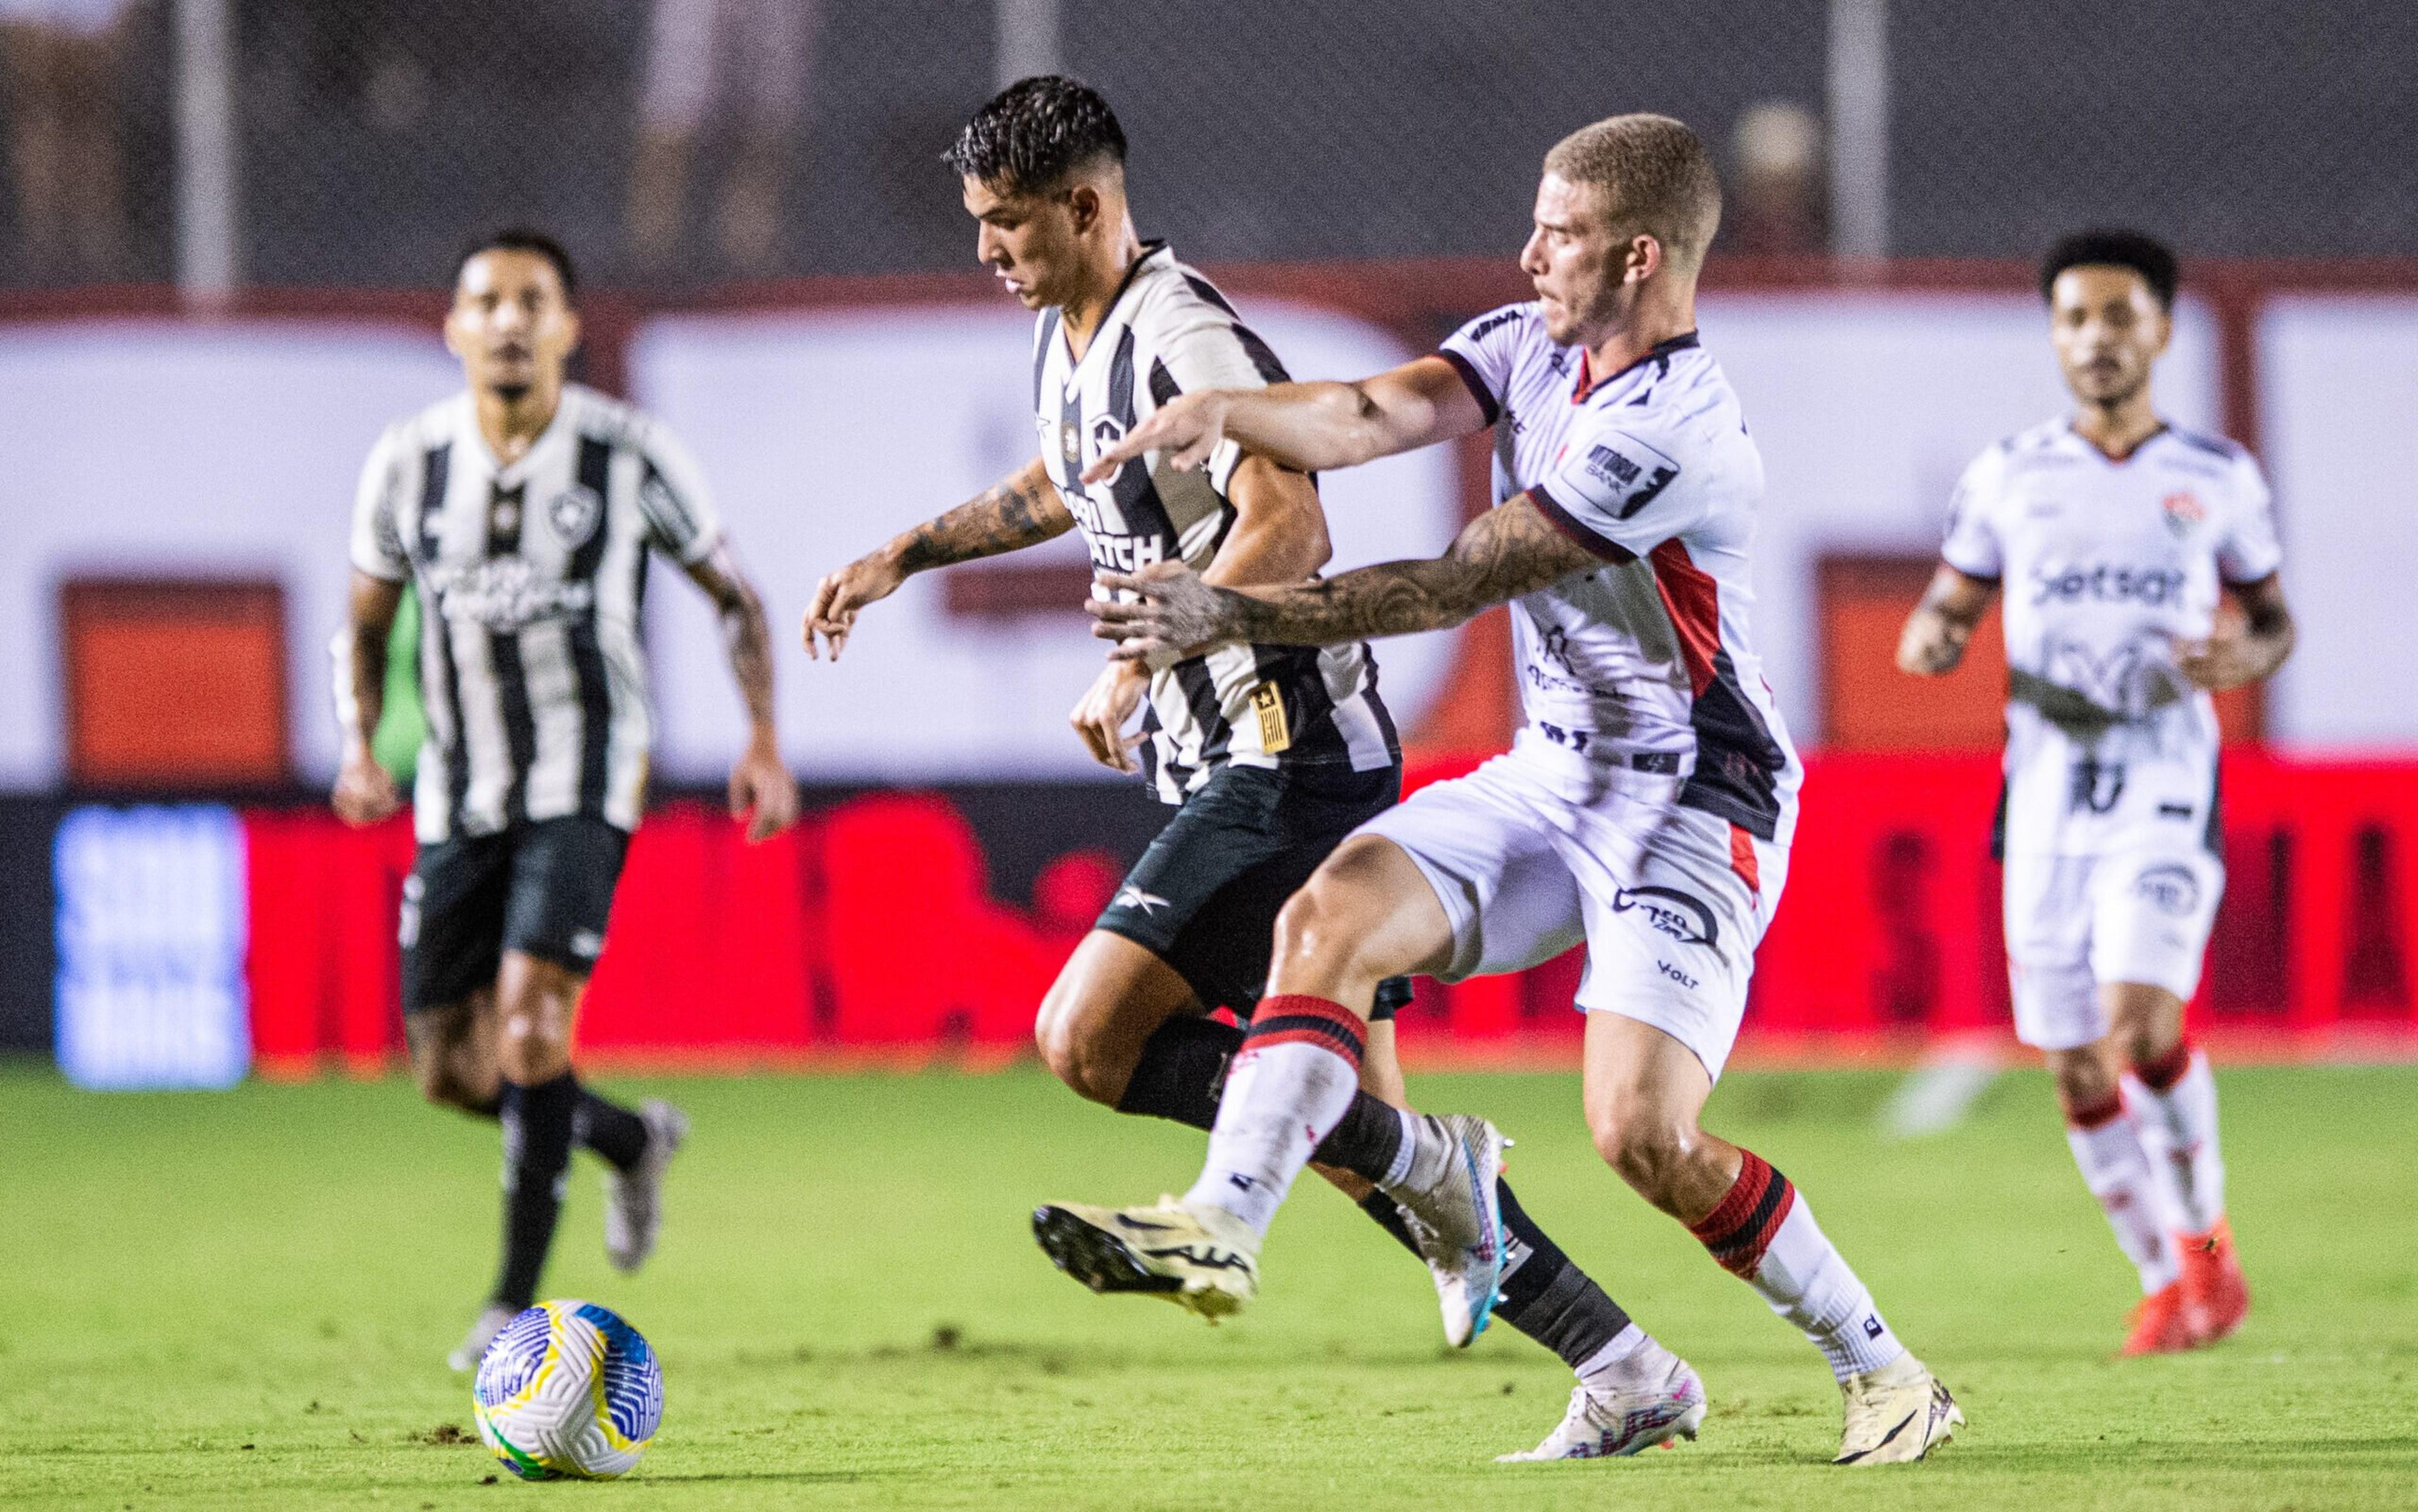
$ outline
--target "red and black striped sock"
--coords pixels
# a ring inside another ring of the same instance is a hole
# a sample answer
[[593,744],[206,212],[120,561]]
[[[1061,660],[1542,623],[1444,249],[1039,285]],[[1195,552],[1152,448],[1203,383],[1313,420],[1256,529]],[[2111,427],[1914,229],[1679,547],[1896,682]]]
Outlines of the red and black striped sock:
[[2150,1091],[2161,1093],[2169,1092],[2190,1070],[2195,1047],[2188,1038],[2179,1040],[2168,1052],[2146,1062],[2137,1062],[2133,1066],[2134,1075]]
[[1366,1028],[1359,1016],[1335,1001],[1305,995],[1278,995],[1263,1000],[1229,1073],[1201,1175],[1186,1195],[1187,1202],[1223,1209],[1263,1234],[1317,1143],[1341,1120],[1359,1092],[1358,1080]]
[[1743,1278],[1752,1279],[1772,1240],[1796,1200],[1796,1190],[1787,1178],[1752,1152],[1741,1150],[1741,1169],[1733,1186],[1712,1212],[1689,1228],[1723,1268]]

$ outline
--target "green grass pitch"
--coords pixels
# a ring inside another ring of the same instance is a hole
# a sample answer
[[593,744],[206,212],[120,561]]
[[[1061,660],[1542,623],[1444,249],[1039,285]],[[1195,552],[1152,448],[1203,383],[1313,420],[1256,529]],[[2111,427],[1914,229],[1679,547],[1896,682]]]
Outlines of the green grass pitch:
[[470,1442],[468,1387],[441,1364],[488,1277],[497,1200],[493,1131],[418,1105],[405,1083],[250,1086],[227,1095],[84,1096],[34,1071],[0,1073],[0,1504],[10,1508],[998,1507],[1099,1508],[1423,1507],[2024,1508],[2333,1509],[2418,1505],[2418,1069],[2239,1069],[2222,1077],[2237,1226],[2257,1304],[2236,1340],[2180,1360],[2111,1361],[2134,1283],[2069,1162],[2043,1078],[2004,1077],[1959,1130],[1909,1144],[1873,1132],[1890,1076],[1848,1073],[1737,1074],[1718,1091],[1708,1119],[1794,1176],[1905,1336],[1957,1389],[1971,1426],[1927,1466],[1834,1471],[1838,1404],[1819,1357],[1673,1225],[1621,1190],[1587,1147],[1569,1075],[1415,1077],[1426,1106],[1489,1112],[1519,1139],[1511,1172],[1530,1210],[1707,1381],[1713,1410],[1701,1443],[1628,1461],[1500,1468],[1490,1457],[1532,1443],[1559,1417],[1568,1380],[1557,1361],[1502,1326],[1463,1355],[1444,1351],[1425,1274],[1312,1177],[1278,1223],[1255,1309],[1217,1330],[1155,1300],[1091,1297],[1050,1269],[1028,1239],[1026,1212],[1043,1199],[1143,1199],[1189,1179],[1201,1137],[1085,1107],[1038,1073],[616,1082],[681,1101],[696,1130],[671,1180],[664,1246],[644,1275],[621,1278],[601,1258],[597,1168],[583,1155],[546,1291],[620,1308],[658,1345],[668,1379],[666,1427],[635,1475],[614,1485],[517,1485]]

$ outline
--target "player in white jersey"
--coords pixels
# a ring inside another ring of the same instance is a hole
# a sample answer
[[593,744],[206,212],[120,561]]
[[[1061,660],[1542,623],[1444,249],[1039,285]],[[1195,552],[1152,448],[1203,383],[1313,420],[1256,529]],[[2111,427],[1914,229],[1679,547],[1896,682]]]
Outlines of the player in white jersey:
[[[1136,235],[1125,201],[1125,136],[1105,99],[1074,80],[1042,76],[1015,84],[977,112],[951,150],[983,260],[1037,317],[1033,400],[1043,455],[995,488],[822,580],[804,628],[838,655],[859,612],[917,571],[1018,549],[1079,528],[1102,572],[1181,559],[1220,583],[1284,583],[1308,579],[1329,554],[1323,509],[1309,476],[1224,447],[1198,472],[1139,457],[1087,483],[1079,475],[1102,451],[1184,391],[1283,380],[1283,367],[1207,279]],[[1400,759],[1367,648],[1352,641],[1321,651],[1223,638],[1152,663],[1112,661],[1072,716],[1095,759],[1128,771],[1135,740],[1157,795],[1177,808],[1039,1006],[1036,1037],[1047,1063],[1078,1093],[1120,1109],[1209,1128],[1227,1065],[1247,1043],[1244,1031],[1207,1016],[1217,1006],[1251,1019],[1263,992],[1277,910],[1348,833],[1400,797]],[[1499,1139],[1481,1121],[1426,1121],[1407,1110],[1387,1017],[1408,990],[1399,979],[1378,986],[1366,1082],[1318,1153],[1331,1178],[1435,1272],[1449,1341],[1465,1346],[1494,1311],[1576,1367],[1628,1326],[1627,1315],[1529,1219],[1498,1177]],[[1155,1276],[1095,1264],[1097,1254],[1051,1247],[1060,1266],[1101,1291],[1166,1291]],[[1252,1037],[1284,1031],[1284,1023],[1260,1015]],[[1146,700],[1143,736],[1125,731]]]
[[413,1069],[427,1099],[500,1122],[505,1155],[503,1254],[495,1289],[451,1363],[467,1371],[506,1320],[531,1303],[557,1220],[573,1143],[583,1143],[608,1162],[607,1254],[620,1268],[635,1269],[654,1245],[660,1180],[686,1123],[667,1103],[632,1113],[581,1086],[571,1069],[570,1036],[579,997],[600,954],[627,842],[641,815],[650,726],[637,616],[650,553],[668,555],[717,604],[754,732],[730,778],[729,802],[759,841],[794,818],[798,797],[774,743],[769,634],[759,599],[740,572],[691,459],[659,424],[625,405],[563,380],[578,334],[571,259],[550,237],[515,230],[483,240],[461,259],[445,337],[463,363],[467,389],[387,429],[364,466],[353,524],[350,625],[338,643],[336,695],[344,745],[333,806],[349,823],[378,823],[400,807],[400,794],[369,750],[384,700],[388,639],[406,582],[415,586],[421,611],[419,671],[427,725],[413,798],[419,849],[402,905],[403,999]]
[[[1759,1157],[1704,1132],[1698,1117],[1739,1027],[1754,950],[1782,891],[1799,768],[1747,638],[1747,558],[1764,479],[1735,393],[1695,336],[1694,282],[1719,217],[1719,188],[1703,144],[1676,120],[1627,115],[1580,130],[1548,154],[1523,266],[1538,298],[1473,321],[1432,356],[1367,380],[1193,396],[1174,402],[1100,459],[1104,469],[1146,448],[1192,464],[1232,443],[1300,468],[1347,466],[1495,426],[1497,503],[1436,560],[1386,563],[1298,588],[1219,589],[1172,563],[1108,581],[1140,602],[1094,602],[1101,630],[1132,657],[1230,636],[1307,645],[1455,626],[1492,603],[1512,603],[1527,720],[1512,750],[1465,778],[1427,787],[1341,846],[1279,917],[1271,987],[1298,1033],[1238,1062],[1226,1086],[1205,1169],[1185,1199],[1153,1208],[1062,1210],[1106,1233],[1144,1224],[1184,1236],[1165,1274],[1230,1307],[1253,1293],[1261,1239],[1317,1134],[1334,1120],[1374,982],[1403,970],[1453,979],[1531,967],[1584,940],[1584,1108],[1599,1152],[1642,1196],[1680,1221],[1824,1352],[1845,1397],[1841,1463],[1918,1459],[1963,1420],[1948,1392],[1898,1341],[1791,1184]],[[1567,1419],[1531,1458],[1621,1453],[1695,1429],[1705,1398],[1694,1371],[1631,1325],[1574,1395]]]
[[[1907,672],[1937,676],[1956,666],[1969,634],[2000,585],[2010,680],[2004,790],[1997,848],[2004,862],[2004,921],[2018,1037],[2046,1054],[2069,1125],[2069,1144],[2144,1285],[2124,1353],[2169,1352],[2211,1341],[2238,1328],[2249,1303],[2224,1212],[2214,1089],[2206,1060],[2182,1033],[2225,878],[2218,845],[2218,726],[2209,693],[2270,676],[2289,653],[2294,632],[2277,574],[2281,557],[2260,468],[2240,446],[2164,422],[2151,396],[2151,369],[2167,344],[2177,273],[2172,252],[2140,234],[2097,231],[2060,241],[2043,265],[2054,346],[2075,404],[2073,412],[1994,445],[1968,467],[1955,496],[1941,567],[1905,630],[1897,662]],[[2242,620],[2217,615],[2227,591],[2242,604]]]

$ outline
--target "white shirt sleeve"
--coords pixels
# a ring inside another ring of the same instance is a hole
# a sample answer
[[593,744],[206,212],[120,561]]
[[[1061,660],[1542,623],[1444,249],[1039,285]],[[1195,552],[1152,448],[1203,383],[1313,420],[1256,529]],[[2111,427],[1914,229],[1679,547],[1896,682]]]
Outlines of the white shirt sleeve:
[[398,524],[398,497],[406,456],[396,427],[389,427],[373,446],[359,480],[351,529],[350,562],[357,571],[386,581],[400,583],[409,578],[410,561]]
[[2003,575],[2003,545],[1995,523],[1995,508],[2003,471],[2003,451],[1995,445],[1967,466],[1952,496],[1941,557],[1949,566],[1971,577],[1995,582]]
[[1645,556],[1660,544],[1702,524],[1711,512],[1710,466],[1682,456],[1691,449],[1666,429],[1611,410],[1590,413],[1573,427],[1564,451],[1550,474],[1527,492],[1548,516],[1599,557]]
[[1453,365],[1481,406],[1488,426],[1498,420],[1526,321],[1534,315],[1533,304],[1516,304],[1498,308],[1467,323],[1440,344],[1438,355]]
[[[1174,312],[1171,323],[1155,331],[1149,345],[1147,372],[1136,373],[1137,383],[1148,390],[1153,410],[1180,394],[1209,389],[1257,389],[1287,380],[1288,374],[1271,349],[1244,325],[1203,301]],[[1206,470],[1209,482],[1223,495],[1243,455],[1238,443],[1223,441],[1212,453]]]
[[695,563],[710,553],[722,540],[722,527],[701,469],[689,451],[661,424],[650,420],[643,431],[641,451],[644,466],[637,498],[652,544],[683,565]]
[[2244,585],[2260,581],[2279,570],[2283,557],[2273,514],[2271,491],[2257,462],[2244,455],[2239,465],[2240,482],[2227,532],[2217,545],[2217,564],[2221,577],[2227,583]]

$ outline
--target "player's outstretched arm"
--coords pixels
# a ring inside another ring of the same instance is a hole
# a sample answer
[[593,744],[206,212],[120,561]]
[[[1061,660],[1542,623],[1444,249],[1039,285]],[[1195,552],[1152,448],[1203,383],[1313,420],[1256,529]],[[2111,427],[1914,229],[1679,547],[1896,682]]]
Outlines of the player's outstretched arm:
[[759,594],[739,567],[727,537],[683,570],[715,605],[730,666],[747,710],[750,730],[747,745],[731,771],[727,795],[732,817],[747,819],[749,843],[760,842],[794,822],[800,805],[796,785],[780,756],[775,724],[770,624]]
[[1094,634],[1119,643],[1112,655],[1128,660],[1182,652],[1205,644],[1236,639],[1270,644],[1323,645],[1456,626],[1489,607],[1600,565],[1599,559],[1558,527],[1523,494],[1472,522],[1439,558],[1385,563],[1348,572],[1325,582],[1243,590],[1215,587],[1175,563],[1160,563],[1131,576],[1103,573],[1101,583],[1136,595],[1131,602],[1094,600],[1086,606],[1095,619]]
[[2220,619],[2210,637],[2178,647],[2177,667],[2196,686],[2211,691],[2220,691],[2270,677],[2289,655],[2296,642],[2296,627],[2281,590],[2280,574],[2273,574],[2232,589],[2244,613],[2242,622]]
[[1172,400],[1129,432],[1120,443],[1103,452],[1084,479],[1096,482],[1109,477],[1120,465],[1153,451],[1179,468],[1202,466],[1223,440],[1301,472],[1346,467],[1484,429],[1488,418],[1455,369],[1440,357],[1427,357],[1357,382],[1287,383],[1261,389],[1204,390]]
[[875,551],[823,577],[818,584],[802,629],[804,647],[810,658],[820,656],[818,636],[836,661],[861,608],[890,595],[910,576],[930,569],[1021,549],[1053,538],[1073,527],[1075,523],[1037,458],[977,497],[896,537]]
[[[1324,510],[1314,484],[1306,474],[1282,467],[1263,457],[1247,456],[1238,464],[1227,489],[1236,515],[1201,581],[1222,587],[1300,583],[1325,566],[1332,550]],[[1150,668],[1143,660],[1112,659],[1070,714],[1070,723],[1095,761],[1126,774],[1138,770],[1132,753],[1143,737],[1125,728],[1148,690]]]
[[375,761],[371,743],[382,715],[390,637],[406,585],[355,569],[351,573],[347,624],[337,645],[334,694],[341,736],[340,771],[331,793],[331,806],[346,823],[358,826],[380,822],[400,809],[401,798],[391,776]]
[[1996,589],[1996,583],[1969,575],[1943,562],[1936,570],[1921,600],[1903,628],[1895,664],[1902,672],[1919,676],[1939,676],[1955,669]]

